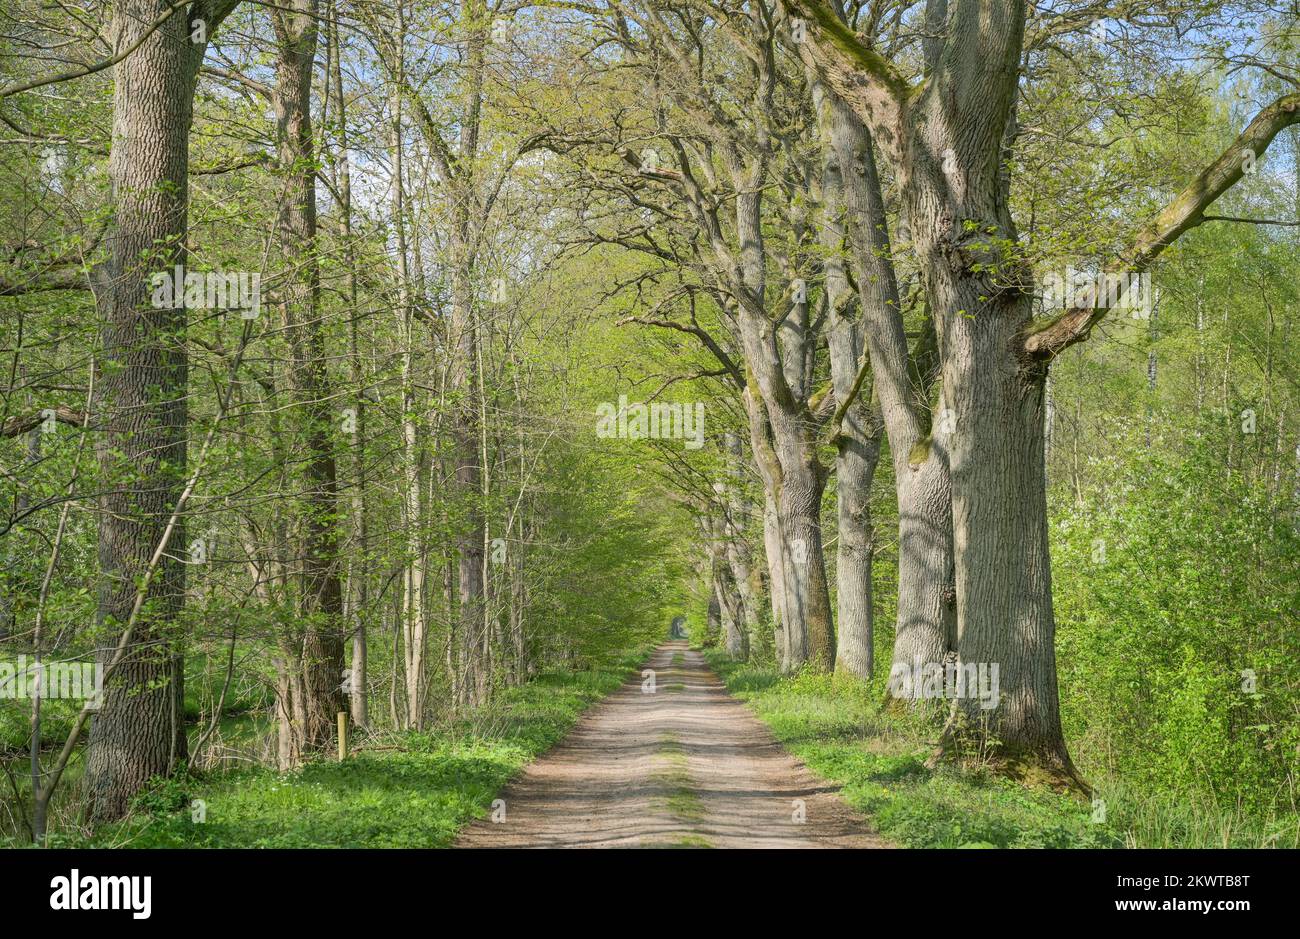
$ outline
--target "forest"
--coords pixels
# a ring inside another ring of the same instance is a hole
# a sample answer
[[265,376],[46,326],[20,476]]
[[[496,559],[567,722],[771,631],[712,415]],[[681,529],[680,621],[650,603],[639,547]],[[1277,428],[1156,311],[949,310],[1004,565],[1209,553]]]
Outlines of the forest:
[[1300,848],[1300,8],[1285,0],[6,0],[0,12],[0,766],[0,847],[478,847],[482,846]]

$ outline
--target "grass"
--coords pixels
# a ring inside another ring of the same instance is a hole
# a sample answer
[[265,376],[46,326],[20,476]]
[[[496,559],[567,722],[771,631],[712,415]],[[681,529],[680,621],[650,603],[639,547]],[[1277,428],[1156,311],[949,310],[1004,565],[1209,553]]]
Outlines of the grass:
[[688,758],[680,743],[672,733],[666,733],[661,736],[660,755],[663,759],[665,766],[654,774],[657,781],[669,789],[669,794],[665,800],[666,810],[684,822],[695,822],[701,820],[705,814],[703,802],[695,790],[688,772]]
[[[51,834],[50,846],[142,847],[442,847],[450,845],[461,827],[486,813],[499,790],[522,767],[563,738],[586,707],[620,687],[645,656],[639,651],[612,665],[581,672],[548,672],[519,688],[508,689],[472,717],[426,733],[392,734],[351,757],[344,763],[323,759],[286,774],[263,768],[165,780],[136,799],[134,813],[121,823],[103,827],[89,839],[67,831]],[[205,816],[199,823],[193,819],[200,805]]]
[[[25,754],[30,744],[31,721],[31,701],[26,699],[0,701],[0,753],[11,757]],[[42,740],[45,747],[49,748],[62,745],[82,707],[83,702],[79,700],[57,699],[42,700]]]
[[1206,800],[1181,799],[1161,792],[1140,792],[1117,779],[1092,779],[1098,801],[1090,803],[1079,798],[1027,787],[991,773],[948,766],[929,769],[924,765],[933,748],[933,731],[908,715],[897,716],[883,712],[881,689],[850,677],[803,674],[782,679],[774,669],[734,663],[720,650],[705,650],[706,658],[733,694],[745,701],[791,752],[822,777],[843,787],[842,798],[869,817],[885,838],[903,847],[1095,848],[1100,847],[1296,847],[1300,834],[1295,817],[1260,819],[1224,809]]
[[[654,779],[668,790],[668,795],[662,801],[663,807],[680,821],[687,824],[693,824],[703,820],[705,813],[704,803],[696,791],[688,770],[688,757],[678,738],[671,731],[661,734],[659,754],[664,765],[654,773]],[[706,836],[690,831],[665,847],[677,847],[707,848],[712,846]]]

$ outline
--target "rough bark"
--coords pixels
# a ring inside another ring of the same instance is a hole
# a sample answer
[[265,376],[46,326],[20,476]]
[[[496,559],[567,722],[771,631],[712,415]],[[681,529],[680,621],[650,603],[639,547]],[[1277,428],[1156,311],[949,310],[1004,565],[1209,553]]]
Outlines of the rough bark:
[[303,554],[300,601],[304,624],[299,667],[302,681],[301,700],[293,716],[300,752],[320,751],[333,745],[337,713],[347,709],[342,690],[345,636],[341,580],[338,566],[337,475],[334,448],[334,421],[319,310],[320,284],[315,186],[316,158],[311,116],[311,89],[318,38],[318,0],[294,0],[271,13],[277,41],[276,80],[272,101],[277,123],[278,159],[284,177],[278,226],[281,259],[288,273],[281,294],[281,314],[291,350],[289,374],[294,402],[301,415],[306,451],[302,529]]
[[999,666],[1000,698],[995,708],[983,709],[978,695],[960,697],[957,708],[986,738],[999,740],[1003,759],[1045,770],[1054,780],[1075,780],[1059,722],[1047,535],[1042,422],[1044,368],[1023,367],[1017,343],[1031,316],[1025,276],[998,251],[997,245],[1017,243],[1000,156],[1013,106],[1025,17],[1023,0],[950,3],[930,51],[931,70],[921,91],[908,88],[888,62],[864,47],[821,0],[786,0],[788,7],[814,20],[813,41],[800,53],[867,126],[896,163],[915,250],[921,262],[941,352],[944,395],[952,414],[943,416],[931,440],[947,446],[951,477],[958,665]]
[[748,537],[750,509],[744,483],[746,464],[741,438],[732,431],[724,435],[723,446],[727,456],[728,476],[725,491],[725,540],[728,562],[740,604],[740,644],[733,654],[740,661],[748,660],[751,643],[757,641],[762,624],[761,587]]
[[[180,494],[186,468],[187,376],[184,306],[155,308],[150,302],[149,275],[182,262],[187,223],[188,142],[195,80],[204,47],[191,41],[189,25],[183,13],[171,17],[140,43],[140,34],[170,6],[165,0],[125,0],[114,9],[115,52],[139,42],[139,47],[115,66],[113,137],[110,166],[115,213],[108,284],[100,296],[104,348],[98,409],[104,433],[99,456],[106,490],[100,501],[98,625],[103,631],[96,658],[107,665],[135,601],[137,579],[143,575]],[[89,816],[98,821],[124,815],[132,795],[152,776],[166,774],[186,755],[180,664],[171,623],[184,601],[185,569],[176,556],[162,558],[125,657],[110,680],[90,733],[86,775]],[[173,535],[176,544],[186,543],[182,529]]]
[[1024,17],[1023,3],[1007,0],[982,11],[965,2],[952,9],[937,69],[923,98],[902,145],[908,180],[905,195],[914,244],[921,261],[942,355],[943,394],[952,412],[941,419],[937,435],[947,446],[951,473],[958,667],[999,668],[999,696],[993,707],[973,692],[957,698],[958,711],[984,738],[998,740],[1000,759],[1046,771],[1053,780],[1075,778],[1059,720],[1043,446],[1044,368],[1021,368],[1015,341],[1031,320],[1031,296],[1022,271],[999,253],[998,245],[1017,243],[1001,156],[1005,131],[1012,116]]
[[[946,446],[941,436],[931,434],[930,370],[908,349],[879,176],[871,140],[861,121],[840,100],[832,99],[833,137],[844,173],[844,191],[854,273],[863,310],[863,331],[872,371],[872,378],[889,442],[899,513],[897,621],[890,674],[913,673],[927,663],[941,663],[956,646],[956,623],[950,491]],[[891,682],[889,695],[910,698],[911,687]],[[942,401],[933,410],[943,416]]]
[[827,337],[833,390],[837,401],[845,402],[835,428],[837,507],[837,576],[836,669],[869,680],[874,667],[872,593],[873,529],[870,508],[870,491],[880,453],[882,426],[869,384],[860,378],[863,340],[844,254],[846,236],[844,168],[841,155],[846,149],[841,139],[850,129],[844,120],[837,120],[833,107],[820,83],[813,81],[813,102],[818,114],[822,151],[821,181],[822,193],[819,238],[824,252],[823,271],[829,322]]

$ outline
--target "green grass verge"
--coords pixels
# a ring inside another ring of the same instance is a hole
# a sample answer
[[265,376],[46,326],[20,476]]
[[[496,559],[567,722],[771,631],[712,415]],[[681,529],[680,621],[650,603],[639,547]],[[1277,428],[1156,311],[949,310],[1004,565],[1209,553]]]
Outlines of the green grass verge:
[[[290,773],[255,769],[165,781],[137,798],[135,811],[126,821],[101,828],[88,844],[104,847],[445,847],[467,822],[487,814],[491,802],[505,783],[529,762],[563,738],[587,706],[617,689],[644,657],[639,651],[608,667],[574,673],[546,672],[522,687],[506,690],[472,717],[432,732],[395,734],[381,742],[393,750],[362,750],[343,763],[321,759]],[[206,820],[197,823],[191,818],[194,799],[206,804]],[[88,842],[55,834],[50,846],[84,845]]]
[[734,663],[718,650],[705,650],[706,658],[733,694],[745,701],[791,752],[822,777],[843,787],[842,798],[870,817],[881,834],[898,845],[908,847],[1222,847],[1297,846],[1300,830],[1294,817],[1259,819],[1199,801],[1155,792],[1138,792],[1121,780],[1092,778],[1100,804],[1024,786],[994,774],[945,766],[927,770],[925,762],[932,749],[933,732],[910,717],[884,713],[882,689],[846,676],[799,675],[782,679],[774,669]]

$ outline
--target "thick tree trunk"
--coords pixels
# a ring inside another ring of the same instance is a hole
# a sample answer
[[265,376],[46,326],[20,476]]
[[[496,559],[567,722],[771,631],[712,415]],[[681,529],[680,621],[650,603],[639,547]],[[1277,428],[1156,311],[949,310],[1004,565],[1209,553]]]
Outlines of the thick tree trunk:
[[1045,369],[1020,368],[1011,349],[1029,319],[1029,303],[1022,298],[973,319],[954,314],[956,310],[975,308],[988,285],[967,278],[941,284],[937,297],[951,313],[945,320],[945,392],[955,404],[950,450],[954,539],[960,548],[955,558],[958,619],[957,666],[999,671],[997,701],[969,692],[958,699],[966,718],[1000,741],[1000,758],[1037,764],[1057,776],[1074,777],[1060,724],[1055,654],[1043,439]]
[[[107,664],[135,601],[137,580],[145,572],[176,504],[186,474],[187,372],[184,305],[154,307],[147,285],[152,272],[169,271],[182,262],[187,223],[188,142],[194,85],[204,46],[192,42],[184,14],[171,17],[115,68],[113,139],[109,169],[115,207],[108,286],[99,298],[104,324],[98,423],[105,429],[99,457],[106,492],[100,499],[99,563],[102,576],[96,621],[104,632],[96,658]],[[181,659],[173,651],[178,637],[169,628],[184,602],[185,567],[172,551],[162,558],[127,653],[109,680],[100,712],[93,718],[86,769],[89,816],[100,821],[124,815],[131,797],[151,776],[167,774],[186,753],[181,694]],[[131,46],[170,5],[164,0],[125,0],[114,7],[115,51]],[[176,529],[171,542],[186,545],[183,528]]]
[[957,688],[956,712],[985,739],[998,741],[997,757],[1014,771],[1062,782],[1079,782],[1066,748],[1059,717],[1047,513],[1043,431],[1046,364],[1019,357],[1023,336],[1032,316],[1031,298],[1016,270],[989,263],[998,256],[997,239],[1018,240],[1007,202],[1006,181],[993,161],[963,159],[962,141],[947,138],[941,121],[919,131],[912,150],[949,154],[941,166],[914,156],[916,175],[908,196],[914,243],[926,271],[927,290],[939,329],[944,397],[952,413],[942,414],[934,436],[947,445],[951,475],[957,634],[957,675],[986,676],[977,687]]
[[787,652],[790,671],[807,664],[819,671],[833,670],[835,651],[832,619],[824,560],[820,513],[825,483],[825,471],[812,460],[797,463],[795,454],[788,454],[788,468],[783,468],[781,489],[778,494],[777,507],[780,524],[780,550],[783,567]]
[[[874,662],[873,641],[872,568],[874,541],[870,504],[871,483],[879,457],[879,435],[859,426],[847,431],[838,443],[837,464],[838,539],[837,548],[837,637],[836,668],[864,679],[871,678]],[[846,416],[846,426],[851,420],[860,421],[862,417]]]

